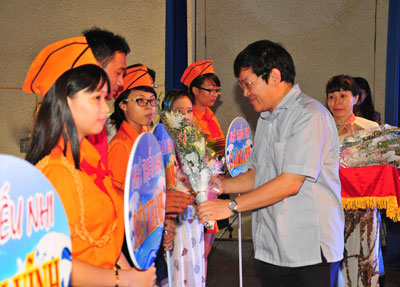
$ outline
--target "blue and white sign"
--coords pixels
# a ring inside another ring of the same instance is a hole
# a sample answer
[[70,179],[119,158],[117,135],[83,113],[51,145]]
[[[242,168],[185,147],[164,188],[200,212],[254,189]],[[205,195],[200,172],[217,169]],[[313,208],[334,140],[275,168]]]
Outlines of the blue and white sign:
[[124,198],[125,233],[130,256],[136,267],[142,270],[148,269],[151,265],[156,257],[162,239],[165,214],[165,191],[166,193],[165,175],[160,146],[157,140],[152,133],[148,132],[139,135],[135,142],[130,155],[126,176]]
[[231,123],[227,133],[226,139],[225,152],[227,168],[230,173],[232,177],[235,177],[246,171],[247,171],[246,164],[250,156],[253,145],[251,131],[250,127],[248,123],[245,119],[241,117],[236,117]]
[[174,143],[163,124],[160,123],[153,127],[153,134],[157,139],[159,143],[162,155],[165,170],[166,182],[166,189],[176,189],[176,171],[177,167],[176,156],[175,152]]
[[31,164],[24,160],[13,156],[0,154],[0,260],[1,264],[0,279],[0,286],[4,287],[19,286],[69,286],[72,266],[70,233],[67,218],[60,198],[51,184],[41,172]]

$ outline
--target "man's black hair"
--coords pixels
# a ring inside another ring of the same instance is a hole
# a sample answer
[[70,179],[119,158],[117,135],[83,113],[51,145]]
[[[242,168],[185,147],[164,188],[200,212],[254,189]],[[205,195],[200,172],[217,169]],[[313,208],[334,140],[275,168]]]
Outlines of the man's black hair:
[[95,27],[88,30],[83,31],[83,35],[85,36],[90,47],[96,59],[101,65],[104,69],[108,65],[109,61],[114,57],[115,52],[121,52],[126,55],[130,52],[130,48],[128,44],[124,38],[109,31]]
[[261,40],[248,45],[236,58],[234,64],[234,75],[238,78],[243,67],[244,68],[252,68],[253,71],[258,77],[264,73],[263,79],[267,82],[271,71],[274,67],[280,71],[282,81],[294,84],[295,72],[294,62],[291,56],[281,45],[268,40]]

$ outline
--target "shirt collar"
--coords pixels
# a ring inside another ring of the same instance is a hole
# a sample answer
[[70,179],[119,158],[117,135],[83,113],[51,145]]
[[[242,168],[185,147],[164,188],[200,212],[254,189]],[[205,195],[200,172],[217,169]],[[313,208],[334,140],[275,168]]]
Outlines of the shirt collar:
[[261,113],[260,115],[263,119],[274,118],[280,113],[280,110],[287,109],[293,105],[295,104],[296,99],[298,95],[302,93],[302,92],[298,84],[295,84],[278,105],[274,110],[273,112],[266,111],[262,112]]
[[[100,155],[94,146],[85,138],[82,139],[80,146],[80,164],[85,159],[90,165],[98,167],[100,160],[101,162],[101,157]],[[69,142],[67,150],[66,155],[67,160],[74,164],[74,163],[71,146]],[[65,143],[63,137],[61,136],[59,140],[57,145],[60,150],[63,151],[65,146]]]
[[80,148],[80,162],[81,164],[84,159],[91,165],[97,167],[101,161],[101,157],[99,153],[95,147],[85,138],[84,138],[81,143]]
[[193,113],[197,118],[207,120],[213,117],[213,113],[210,108],[206,107],[205,113],[197,107],[198,106],[193,105]]
[[[124,121],[123,121],[120,128],[131,140],[133,140],[137,138],[139,134],[138,133],[128,122]],[[142,130],[143,132],[143,129]]]
[[353,112],[352,114],[348,120],[346,121],[344,125],[352,124],[355,120],[355,116]]

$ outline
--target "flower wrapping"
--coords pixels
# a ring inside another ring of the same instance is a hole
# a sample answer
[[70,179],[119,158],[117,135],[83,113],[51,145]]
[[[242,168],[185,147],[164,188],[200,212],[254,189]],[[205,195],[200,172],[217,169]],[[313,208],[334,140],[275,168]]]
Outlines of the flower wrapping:
[[[207,200],[206,191],[208,187],[211,176],[218,174],[221,170],[224,162],[217,159],[216,153],[206,146],[205,139],[197,125],[192,121],[183,115],[179,113],[164,111],[160,111],[160,116],[169,134],[175,143],[178,158],[182,167],[183,172],[186,176],[194,192],[198,204]],[[203,224],[208,229],[214,229],[215,220],[210,220]]]
[[357,167],[388,164],[387,165],[395,165],[399,170],[400,166],[400,129],[396,127],[386,125],[379,128],[358,131],[358,132],[342,138],[340,146],[340,165],[343,167]]

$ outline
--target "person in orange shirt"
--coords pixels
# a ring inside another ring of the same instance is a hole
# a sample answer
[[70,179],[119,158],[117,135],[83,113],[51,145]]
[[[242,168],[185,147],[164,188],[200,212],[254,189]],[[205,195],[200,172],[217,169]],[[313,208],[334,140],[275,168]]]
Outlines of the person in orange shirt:
[[[147,66],[132,65],[128,67],[124,77],[124,86],[121,92],[116,95],[116,99],[114,103],[114,112],[111,116],[111,119],[115,125],[118,131],[109,143],[108,152],[108,162],[111,173],[112,171],[114,185],[122,192],[124,192],[127,167],[129,158],[134,142],[141,132],[145,132],[150,124],[158,103],[154,86],[154,81],[149,72]],[[178,213],[182,213],[191,201],[191,196],[176,190],[167,190],[166,199],[166,211],[167,217],[176,217]],[[158,278],[159,282],[167,275],[162,272],[164,264],[160,258],[156,259]],[[166,219],[165,230],[174,230],[174,226],[170,219]],[[173,234],[170,234],[168,239],[164,238],[164,242],[173,240]],[[127,247],[124,242],[123,252],[127,254]],[[162,258],[162,252],[159,256]],[[134,263],[130,262],[131,266]]]
[[[126,56],[130,51],[130,47],[124,38],[109,31],[101,29],[95,27],[91,29],[83,31],[83,34],[86,39],[93,54],[98,63],[106,72],[110,81],[111,90],[106,100],[113,100],[123,87],[123,76],[126,69]],[[107,135],[109,132],[110,125],[108,120],[105,126],[99,134],[87,136],[89,140],[101,154],[102,161],[106,168],[108,168],[107,157],[108,159],[108,142]]]
[[130,153],[134,143],[139,134],[145,130],[142,130],[150,124],[158,103],[155,90],[153,88],[153,82],[148,72],[147,66],[135,66],[128,67],[124,77],[124,85],[122,91],[116,95],[116,99],[114,103],[114,113],[110,116],[116,127],[118,132],[111,140],[108,147],[108,158],[109,168],[113,175],[113,180],[116,187],[123,192],[125,185],[125,177]]
[[[108,154],[109,167],[113,175],[114,184],[120,191],[124,192],[126,170],[131,149],[138,135],[145,130],[151,121],[156,109],[158,102],[154,88],[154,84],[153,79],[150,75],[147,66],[141,66],[133,65],[128,67],[124,77],[124,86],[121,92],[116,95],[116,99],[114,103],[114,111],[111,118],[118,131],[109,143]],[[173,190],[167,190],[166,213],[172,216],[182,213],[188,204],[192,203],[192,198],[184,193]]]
[[220,139],[224,140],[224,134],[221,129],[218,121],[210,107],[213,107],[219,95],[221,95],[222,90],[220,87],[220,81],[214,71],[212,64],[212,60],[206,60],[193,63],[186,70],[181,78],[181,82],[188,87],[189,92],[190,92],[193,105],[193,115],[194,121],[198,123],[202,133],[206,135],[206,139],[208,142]]
[[[190,94],[193,105],[193,121],[199,125],[201,131],[206,137],[206,141],[209,145],[212,142],[220,143],[215,146],[225,146],[225,138],[218,121],[210,107],[214,105],[218,97],[222,91],[219,78],[215,73],[212,63],[212,60],[193,62],[184,72],[181,78],[181,82],[187,87]],[[219,229],[228,226],[229,222],[228,220],[218,221],[218,226],[213,230],[207,230],[204,235],[205,253],[205,258],[207,258],[210,252],[214,240]],[[224,156],[224,148],[215,151],[221,156]],[[222,195],[223,199],[230,198],[226,195]]]
[[[107,133],[108,141],[110,142],[117,132],[117,128],[114,120],[110,119],[112,118],[110,117],[109,125],[107,129]],[[153,88],[155,93],[157,91],[155,90],[158,86],[155,84],[156,72],[152,69],[148,67],[147,68],[148,75],[151,77],[150,85],[151,83],[151,88]],[[144,132],[151,131],[152,127],[152,123],[151,125],[144,126],[142,130],[142,132]],[[146,66],[140,63],[136,63],[138,64],[131,65],[127,68],[131,69],[143,66]],[[119,96],[122,92],[124,88],[123,89],[123,85],[120,90],[117,94],[115,94],[114,98],[118,98]],[[146,77],[146,82],[147,80],[147,75]],[[126,75],[126,72],[123,74]]]
[[43,101],[36,118],[31,145],[25,159],[35,165],[52,183],[60,197],[67,215],[72,241],[72,264],[71,285],[80,286],[154,286],[155,268],[151,267],[144,272],[130,267],[121,251],[124,234],[123,204],[118,192],[113,186],[112,181],[101,160],[101,156],[85,137],[98,133],[103,129],[109,109],[106,102],[106,98],[110,92],[110,83],[107,75],[103,69],[99,67],[84,37],[78,37],[61,41],[47,46],[37,57],[29,69],[24,85],[24,91],[44,95]]

